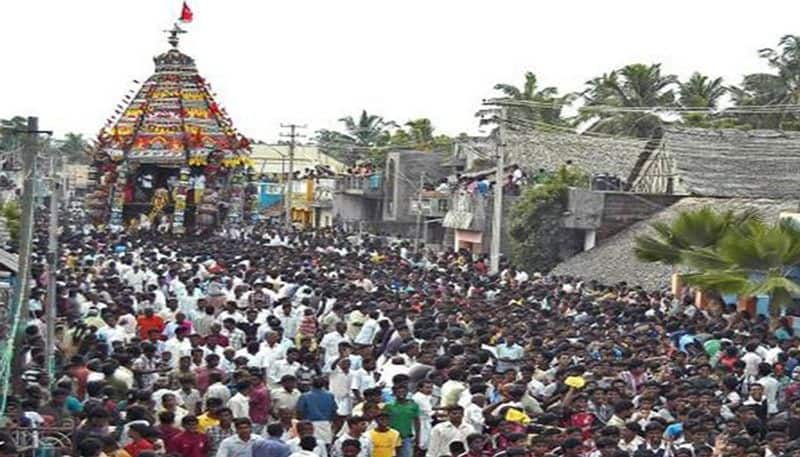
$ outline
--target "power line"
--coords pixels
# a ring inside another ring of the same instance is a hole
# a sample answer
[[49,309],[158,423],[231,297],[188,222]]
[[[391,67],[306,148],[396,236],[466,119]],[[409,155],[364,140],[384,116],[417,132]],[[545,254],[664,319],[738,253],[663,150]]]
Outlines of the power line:
[[625,106],[603,105],[590,105],[574,106],[575,101],[564,101],[542,102],[530,100],[500,99],[489,99],[484,102],[485,105],[496,106],[521,107],[528,107],[548,109],[560,109],[564,107],[571,107],[579,111],[605,113],[651,113],[656,112],[660,113],[703,114],[719,115],[732,114],[767,114],[800,113],[800,104],[739,105],[725,108],[716,108],[710,107],[706,108],[675,106]]

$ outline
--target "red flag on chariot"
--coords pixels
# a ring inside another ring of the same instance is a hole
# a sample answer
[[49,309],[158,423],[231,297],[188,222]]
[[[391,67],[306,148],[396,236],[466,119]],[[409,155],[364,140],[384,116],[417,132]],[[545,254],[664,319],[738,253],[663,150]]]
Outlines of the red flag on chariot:
[[187,2],[184,2],[183,5],[181,14],[180,19],[180,21],[184,23],[188,23],[192,22],[193,18],[193,13],[189,6],[188,6]]

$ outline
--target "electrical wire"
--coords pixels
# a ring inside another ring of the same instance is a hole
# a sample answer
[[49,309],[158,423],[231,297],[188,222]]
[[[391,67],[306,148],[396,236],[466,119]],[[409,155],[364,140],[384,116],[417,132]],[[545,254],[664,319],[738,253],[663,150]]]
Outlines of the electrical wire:
[[577,111],[587,112],[610,113],[667,113],[720,115],[733,114],[771,114],[800,113],[800,104],[741,105],[722,108],[705,108],[674,106],[625,106],[603,105],[590,105],[574,106],[575,101],[565,101],[539,102],[531,100],[497,99],[489,99],[484,102],[485,105],[494,106],[528,107],[548,109],[560,109],[564,107],[574,107]]

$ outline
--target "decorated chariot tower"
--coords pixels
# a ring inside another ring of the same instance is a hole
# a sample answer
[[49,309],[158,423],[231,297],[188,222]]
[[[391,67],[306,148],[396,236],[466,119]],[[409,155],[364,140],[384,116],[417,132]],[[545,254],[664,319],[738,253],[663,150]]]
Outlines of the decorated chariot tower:
[[96,224],[107,224],[115,229],[139,229],[145,226],[156,227],[178,234],[196,232],[223,223],[238,223],[247,218],[255,208],[255,196],[247,182],[250,175],[249,141],[237,132],[225,109],[218,104],[208,82],[199,74],[194,59],[179,51],[179,37],[185,32],[176,25],[169,33],[170,50],[154,58],[155,72],[138,89],[127,96],[99,134],[93,152],[98,184],[90,200],[91,213]]

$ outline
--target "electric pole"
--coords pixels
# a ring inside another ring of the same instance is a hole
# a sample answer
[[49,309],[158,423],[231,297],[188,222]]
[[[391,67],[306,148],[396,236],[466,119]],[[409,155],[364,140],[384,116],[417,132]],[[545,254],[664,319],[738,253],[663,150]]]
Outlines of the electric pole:
[[501,234],[503,196],[504,178],[504,157],[505,153],[504,146],[504,122],[506,122],[506,109],[502,108],[498,125],[497,156],[495,186],[494,192],[492,234],[490,248],[490,273],[495,274],[499,273]]
[[22,155],[22,175],[23,181],[21,203],[19,257],[17,282],[12,309],[10,328],[7,344],[11,344],[11,349],[4,352],[10,357],[4,357],[0,369],[0,414],[5,414],[6,402],[8,395],[9,385],[13,379],[12,374],[21,375],[24,363],[23,351],[20,350],[25,328],[29,319],[29,304],[32,244],[34,220],[34,180],[36,160],[38,149],[38,136],[42,133],[52,134],[52,132],[38,131],[38,117],[29,117],[27,121],[27,129],[14,132],[26,134]]
[[51,385],[55,380],[55,322],[57,318],[56,306],[56,298],[57,290],[56,283],[59,257],[58,246],[58,226],[60,202],[63,190],[60,176],[61,160],[56,151],[52,151],[50,159],[51,185],[48,234],[48,274],[47,295],[46,342],[45,349],[48,374]]
[[285,208],[285,224],[287,229],[290,229],[292,225],[292,220],[291,216],[292,210],[292,195],[294,167],[294,157],[297,138],[301,138],[304,136],[297,133],[297,129],[303,129],[307,127],[294,124],[281,124],[281,128],[289,128],[289,134],[281,134],[282,137],[287,137],[290,139],[289,148],[289,168],[286,183],[284,202]]
[[420,177],[419,190],[418,188],[417,208],[416,233],[414,247],[414,251],[418,253],[418,248],[420,240],[421,234],[422,207],[422,194],[424,187],[425,173],[423,172]]

